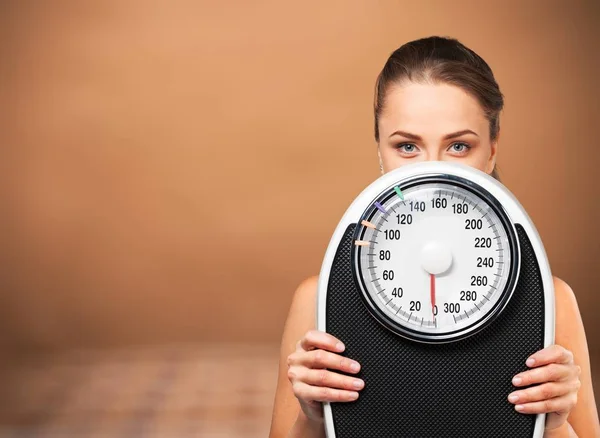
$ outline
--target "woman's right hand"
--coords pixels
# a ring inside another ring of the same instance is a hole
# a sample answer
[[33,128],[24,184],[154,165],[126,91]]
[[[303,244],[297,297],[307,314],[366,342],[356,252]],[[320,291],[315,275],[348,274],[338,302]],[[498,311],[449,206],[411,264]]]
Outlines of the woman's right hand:
[[357,362],[335,353],[343,352],[345,348],[342,342],[330,334],[316,330],[309,330],[297,344],[295,352],[289,355],[287,359],[288,369],[288,376],[295,394],[306,417],[310,420],[323,422],[323,414],[321,402],[344,402],[353,401],[358,398],[358,391],[364,387],[364,382],[360,379],[327,370],[333,369],[355,374],[360,370],[360,366]]

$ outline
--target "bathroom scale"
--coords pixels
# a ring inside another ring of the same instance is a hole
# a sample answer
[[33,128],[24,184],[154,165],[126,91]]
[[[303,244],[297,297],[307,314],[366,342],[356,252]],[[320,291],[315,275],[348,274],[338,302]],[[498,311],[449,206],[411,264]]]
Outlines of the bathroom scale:
[[343,355],[359,362],[362,368],[358,374],[349,374],[364,379],[365,385],[356,401],[323,403],[325,428],[328,438],[419,438],[424,437],[497,438],[543,437],[545,414],[525,414],[517,412],[506,397],[516,389],[511,382],[515,374],[529,369],[524,362],[531,354],[554,343],[554,293],[552,276],[544,248],[534,224],[518,201],[503,184],[485,173],[462,164],[442,162],[424,162],[402,166],[380,177],[363,190],[350,205],[335,229],[325,254],[318,282],[317,309],[317,329],[330,333],[346,345]]

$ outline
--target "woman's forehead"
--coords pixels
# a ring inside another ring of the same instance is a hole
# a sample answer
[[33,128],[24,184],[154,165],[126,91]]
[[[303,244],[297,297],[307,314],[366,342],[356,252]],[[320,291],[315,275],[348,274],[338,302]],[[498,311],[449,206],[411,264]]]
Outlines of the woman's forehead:
[[438,132],[442,135],[464,129],[470,129],[481,135],[489,126],[481,106],[475,98],[459,87],[447,84],[423,84],[411,82],[407,82],[401,85],[392,86],[388,89],[383,110],[380,116],[380,130],[383,138],[396,130],[401,129],[419,135]]

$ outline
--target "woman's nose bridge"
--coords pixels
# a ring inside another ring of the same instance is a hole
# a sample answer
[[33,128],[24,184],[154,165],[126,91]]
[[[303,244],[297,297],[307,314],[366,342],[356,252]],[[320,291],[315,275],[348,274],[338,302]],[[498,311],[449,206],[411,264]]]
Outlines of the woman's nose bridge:
[[440,161],[442,158],[442,149],[436,145],[432,144],[425,144],[425,145],[424,149],[425,161]]

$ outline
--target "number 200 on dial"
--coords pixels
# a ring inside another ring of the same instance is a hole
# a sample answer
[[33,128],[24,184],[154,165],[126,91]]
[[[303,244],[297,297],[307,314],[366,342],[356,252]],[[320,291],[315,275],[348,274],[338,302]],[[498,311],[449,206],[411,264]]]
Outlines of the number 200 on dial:
[[422,179],[388,189],[374,201],[364,213],[357,227],[353,249],[354,273],[368,307],[377,319],[396,333],[425,342],[446,342],[473,334],[492,321],[506,304],[513,290],[518,270],[518,250],[514,228],[503,209],[489,193],[459,180],[446,181],[439,177]]

